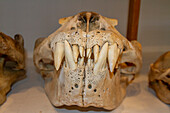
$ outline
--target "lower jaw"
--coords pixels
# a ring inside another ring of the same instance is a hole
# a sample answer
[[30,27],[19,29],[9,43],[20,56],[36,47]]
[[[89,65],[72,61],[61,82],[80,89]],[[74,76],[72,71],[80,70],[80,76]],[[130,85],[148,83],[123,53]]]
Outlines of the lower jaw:
[[100,72],[96,75],[93,74],[93,67],[91,66],[80,66],[76,69],[75,70],[71,70],[68,68],[63,66],[61,70],[60,71],[60,75],[55,75],[53,79],[47,84],[45,84],[45,89],[48,96],[53,105],[58,107],[59,106],[66,105],[70,106],[71,105],[76,105],[82,107],[87,107],[91,106],[98,107],[106,109],[111,110],[115,108],[120,104],[124,97],[126,92],[126,90],[124,86],[122,86],[121,82],[120,71],[115,72],[115,75],[110,75],[110,71],[106,68]]

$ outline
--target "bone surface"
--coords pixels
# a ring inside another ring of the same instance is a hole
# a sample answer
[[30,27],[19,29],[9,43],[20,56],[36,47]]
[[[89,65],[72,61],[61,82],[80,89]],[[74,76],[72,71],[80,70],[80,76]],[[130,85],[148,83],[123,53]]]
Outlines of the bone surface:
[[7,93],[11,90],[11,85],[20,80],[25,78],[26,77],[24,67],[25,69],[25,65],[24,48],[24,41],[21,35],[18,34],[14,36],[14,39],[13,39],[10,37],[1,32],[0,33],[0,105],[4,103],[5,102]]
[[[87,107],[92,106],[106,109],[110,110],[114,109],[120,105],[124,98],[126,94],[126,88],[129,83],[129,75],[134,75],[139,72],[142,64],[141,49],[141,45],[136,41],[129,41],[124,37],[115,29],[115,25],[117,25],[117,20],[104,17],[94,12],[81,12],[74,16],[63,18],[59,20],[61,27],[42,41],[35,44],[34,53],[34,62],[35,66],[39,69],[45,81],[45,90],[48,97],[52,104],[57,107],[65,105],[76,105],[82,107]],[[60,43],[64,43],[64,48],[57,49]],[[64,55],[60,54],[64,51]]]
[[170,51],[169,51],[165,53],[158,58],[154,63],[150,65],[149,78],[149,86],[155,91],[158,98],[165,103],[170,104]]

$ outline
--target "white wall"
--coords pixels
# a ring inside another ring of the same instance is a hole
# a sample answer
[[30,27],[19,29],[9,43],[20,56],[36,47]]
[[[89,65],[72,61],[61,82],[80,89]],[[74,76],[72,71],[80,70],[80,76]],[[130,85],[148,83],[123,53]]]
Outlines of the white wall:
[[[58,23],[59,18],[65,17],[69,16],[74,15],[82,11],[93,11],[107,17],[114,18],[118,19],[119,21],[117,28],[124,36],[126,35],[127,25],[128,8],[129,2],[128,0],[0,0],[0,30],[8,35],[13,36],[17,33],[22,34],[25,40],[25,47],[28,52],[32,52],[33,50],[35,40],[40,37],[46,37],[53,32],[60,26]],[[139,40],[145,49],[146,48],[151,46],[158,47],[163,46],[169,47],[170,37],[169,32],[170,34],[170,10],[169,3],[170,5],[170,0],[141,0],[141,11],[139,29]]]
[[158,51],[156,50],[163,51],[170,51],[170,0],[141,0],[141,5],[140,18],[139,27],[138,38],[140,43],[142,44],[144,51]]

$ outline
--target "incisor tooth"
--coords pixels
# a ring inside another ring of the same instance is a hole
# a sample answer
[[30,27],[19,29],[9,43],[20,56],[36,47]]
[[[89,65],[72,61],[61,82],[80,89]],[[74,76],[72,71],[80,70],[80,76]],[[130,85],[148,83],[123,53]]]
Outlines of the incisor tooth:
[[84,57],[82,57],[79,61],[79,65],[82,66],[83,66],[84,62]]
[[97,45],[96,44],[93,48],[94,60],[95,64],[97,62],[99,54],[99,46]]
[[65,57],[68,62],[68,64],[69,68],[73,70],[77,68],[77,66],[74,61],[73,54],[72,50],[69,43],[65,40]]
[[112,44],[114,45],[109,46],[108,55],[109,67],[111,72],[115,71],[114,70],[115,65],[119,55],[119,51],[120,51],[118,48],[116,43]]
[[90,66],[91,66],[91,60],[92,59],[88,58],[87,65]]
[[100,52],[98,60],[94,67],[94,74],[96,75],[98,72],[99,71],[101,70],[103,66],[105,66],[107,56],[108,46],[108,42],[106,42],[103,46]]
[[90,58],[92,53],[92,49],[90,48],[88,48],[86,52],[86,57],[89,58]]
[[63,58],[64,58],[64,43],[59,42],[59,44],[58,42],[55,46],[54,53],[54,65],[57,71],[59,69]]
[[74,45],[72,46],[73,50],[74,61],[77,63],[77,59],[79,55],[78,46],[76,45]]
[[80,46],[79,45],[80,56],[83,57],[85,56],[84,47]]

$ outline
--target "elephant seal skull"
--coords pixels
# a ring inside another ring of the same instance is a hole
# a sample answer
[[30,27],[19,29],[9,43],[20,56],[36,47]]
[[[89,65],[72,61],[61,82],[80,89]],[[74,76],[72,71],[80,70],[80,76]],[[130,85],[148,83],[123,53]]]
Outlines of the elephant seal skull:
[[45,81],[45,91],[51,102],[54,106],[71,105],[76,105],[82,107],[87,107],[91,106],[98,107],[110,110],[116,108],[122,101],[125,96],[126,92],[126,88],[129,82],[128,79],[129,75],[133,75],[137,73],[140,68],[142,63],[141,50],[141,45],[136,41],[130,42],[125,38],[116,30],[114,26],[117,25],[117,20],[105,17],[93,12],[81,12],[79,14],[65,18],[60,19],[59,22],[62,26],[56,31],[50,35],[46,38],[41,38],[36,41],[34,51],[34,61],[35,65],[41,73]]

